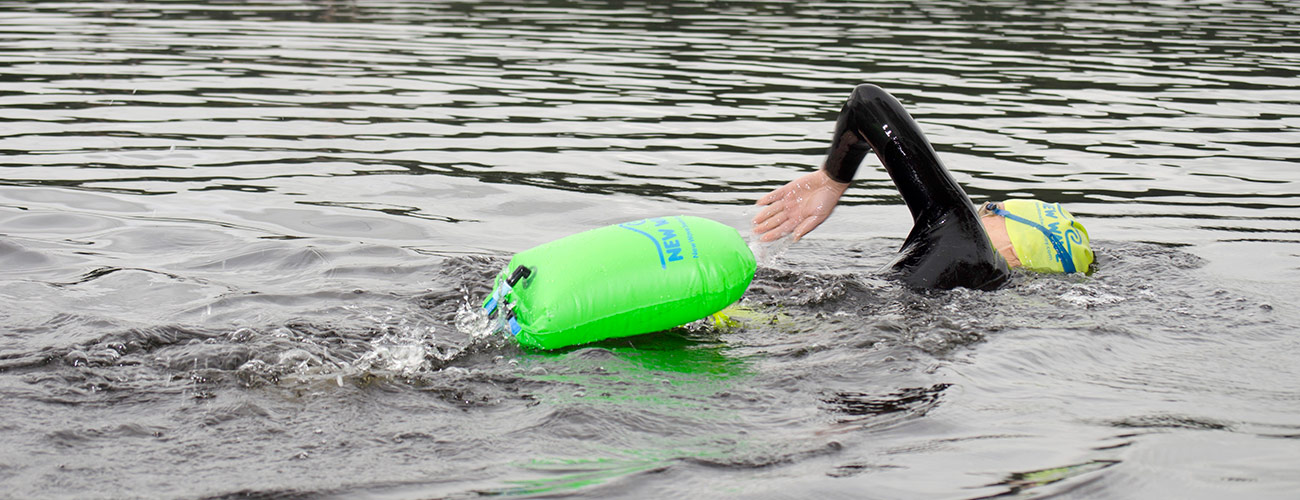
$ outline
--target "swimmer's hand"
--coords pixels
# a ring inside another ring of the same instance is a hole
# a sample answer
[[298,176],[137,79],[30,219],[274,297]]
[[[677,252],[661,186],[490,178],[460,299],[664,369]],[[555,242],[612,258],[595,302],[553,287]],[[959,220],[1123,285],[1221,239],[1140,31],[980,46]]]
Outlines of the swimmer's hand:
[[764,207],[752,220],[754,233],[760,236],[760,241],[766,242],[772,241],[793,233],[793,241],[797,241],[828,218],[850,184],[833,181],[822,169],[804,175],[758,199],[755,205]]

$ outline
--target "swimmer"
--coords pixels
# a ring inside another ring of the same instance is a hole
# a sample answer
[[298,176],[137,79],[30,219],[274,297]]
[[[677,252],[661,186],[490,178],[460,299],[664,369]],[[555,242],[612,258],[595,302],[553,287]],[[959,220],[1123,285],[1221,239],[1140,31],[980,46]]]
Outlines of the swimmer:
[[766,243],[791,234],[795,242],[827,219],[848,187],[866,154],[873,150],[897,187],[913,217],[913,227],[891,267],[909,287],[924,289],[949,289],[957,287],[986,290],[996,289],[1010,278],[1010,267],[1042,272],[1089,272],[1093,257],[1085,227],[1059,205],[1033,200],[1009,200],[999,203],[986,203],[977,209],[944,166],[914,120],[894,97],[875,85],[865,84],[857,86],[840,112],[829,151],[820,170],[802,176],[758,199],[755,206],[763,207],[753,219],[754,231]]

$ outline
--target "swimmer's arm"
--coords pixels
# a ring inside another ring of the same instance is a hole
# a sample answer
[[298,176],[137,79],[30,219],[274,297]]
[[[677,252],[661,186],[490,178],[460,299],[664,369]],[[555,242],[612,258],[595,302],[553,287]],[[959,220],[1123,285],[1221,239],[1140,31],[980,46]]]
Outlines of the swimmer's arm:
[[[843,134],[842,129],[857,133],[844,136],[846,159],[852,159],[864,146],[872,149],[898,189],[915,221],[930,219],[955,208],[970,207],[970,199],[944,166],[916,122],[897,99],[878,87],[867,84],[855,88],[842,112],[836,134]],[[836,151],[833,147],[828,160],[832,159]],[[968,212],[973,216],[974,210],[963,210],[962,214]],[[851,142],[855,137],[863,143]]]
[[841,197],[849,186],[849,182],[841,182],[832,178],[824,168],[804,175],[769,193],[758,199],[755,205],[763,207],[752,220],[754,233],[760,236],[760,241],[767,242],[792,234],[794,242],[814,229],[829,217]]

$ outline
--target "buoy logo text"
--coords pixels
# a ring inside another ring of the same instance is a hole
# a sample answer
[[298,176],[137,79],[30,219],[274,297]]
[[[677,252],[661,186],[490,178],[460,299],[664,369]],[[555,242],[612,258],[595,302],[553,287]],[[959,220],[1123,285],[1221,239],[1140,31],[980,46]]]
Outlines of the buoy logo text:
[[682,260],[681,250],[681,243],[673,229],[662,227],[668,224],[667,219],[653,219],[655,229],[659,234],[659,240],[666,255],[666,261],[671,262]]
[[[666,268],[667,263],[684,260],[682,238],[678,231],[669,226],[670,220],[666,218],[652,218],[621,224],[621,227],[637,232],[648,237],[654,242],[659,255],[661,266]],[[695,247],[694,238],[684,221],[677,218],[692,249],[692,258],[698,258],[698,251]],[[648,223],[650,227],[644,227]]]

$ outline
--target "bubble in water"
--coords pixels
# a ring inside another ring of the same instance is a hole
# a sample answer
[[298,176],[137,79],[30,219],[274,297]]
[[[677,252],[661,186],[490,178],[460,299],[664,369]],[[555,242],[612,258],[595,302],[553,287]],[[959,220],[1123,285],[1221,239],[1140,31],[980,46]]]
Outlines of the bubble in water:
[[257,332],[252,329],[244,327],[233,331],[227,334],[228,339],[233,342],[248,342],[257,336]]
[[301,348],[293,348],[280,353],[278,360],[277,365],[287,371],[294,372],[305,372],[310,368],[322,365],[322,360],[317,356]]
[[1092,285],[1076,284],[1058,297],[1063,300],[1071,303],[1076,306],[1089,307],[1113,304],[1125,301],[1127,298],[1121,295],[1110,293],[1108,286],[1098,284]]

